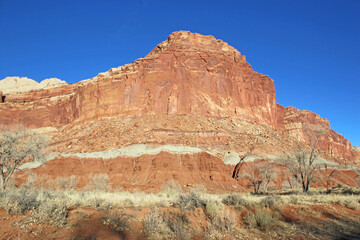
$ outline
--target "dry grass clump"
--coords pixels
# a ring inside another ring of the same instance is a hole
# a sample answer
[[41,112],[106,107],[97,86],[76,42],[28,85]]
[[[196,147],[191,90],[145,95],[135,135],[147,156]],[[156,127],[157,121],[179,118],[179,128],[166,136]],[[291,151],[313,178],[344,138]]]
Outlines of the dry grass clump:
[[205,207],[204,211],[208,219],[207,226],[205,233],[206,237],[210,239],[222,239],[223,235],[230,234],[236,229],[237,219],[235,215],[230,212],[226,209],[221,201],[211,200],[212,199],[205,201]]
[[338,203],[336,204],[347,207],[348,208],[354,210],[360,209],[360,202],[355,200],[341,200],[336,202]]
[[290,196],[289,201],[289,203],[296,205],[297,205],[299,201],[298,200],[297,196]]
[[166,237],[166,236],[170,234],[169,231],[162,214],[155,208],[153,208],[149,214],[144,218],[143,223],[143,231],[148,235],[154,237],[157,235]]
[[189,219],[187,217],[184,213],[170,213],[166,215],[165,216],[165,221],[167,225],[173,234],[176,240],[177,239],[185,240],[186,239],[190,239],[191,235],[189,227],[190,223]]
[[277,196],[269,196],[264,198],[260,201],[259,205],[266,208],[273,209],[278,205],[282,204],[282,200],[281,197]]
[[29,219],[28,218],[28,222],[32,222],[38,224],[47,224],[51,225],[55,227],[64,227],[67,223],[67,217],[68,211],[66,205],[62,203],[54,202],[50,200],[47,201],[43,202],[42,202],[39,207],[39,208],[32,212]]
[[112,216],[107,216],[100,219],[100,221],[102,224],[107,226],[113,230],[113,231],[121,233],[122,232],[131,230],[129,222],[129,218],[131,218],[127,215],[123,215],[117,216],[110,215]]
[[179,184],[173,180],[170,180],[165,184],[161,186],[162,191],[166,194],[167,197],[175,197],[179,195],[182,191],[180,184]]
[[250,212],[245,216],[244,221],[250,228],[257,228],[263,230],[267,230],[269,229],[278,223],[279,215],[267,209],[263,208],[259,209],[256,209],[255,212]]
[[223,211],[224,207],[222,203],[218,201],[213,200],[209,200],[205,202],[205,213],[209,218],[213,218]]
[[110,190],[110,185],[109,187],[108,182],[109,178],[107,174],[96,174],[98,175],[93,175],[89,176],[89,183],[85,188],[85,190],[96,191],[106,191]]
[[48,224],[57,227],[61,227],[66,225],[67,219],[67,213],[68,211],[63,199],[60,195],[49,192],[45,192],[41,190],[20,188],[22,189],[12,189],[7,191],[3,193],[1,204],[6,210],[8,214],[24,214],[28,211],[31,211],[30,217],[26,219],[24,223]]
[[67,190],[72,190],[76,189],[77,185],[77,180],[76,176],[73,175],[69,178],[64,178],[60,177],[55,179],[56,186],[60,189]]
[[207,231],[210,235],[212,235],[216,236],[215,232],[218,232],[223,234],[229,234],[235,230],[236,228],[237,223],[237,219],[236,215],[232,213],[227,210],[223,210],[212,216],[211,217],[208,222],[208,226]]
[[193,192],[189,193],[185,193],[179,194],[178,199],[176,205],[183,211],[192,211],[196,209],[194,208],[200,208],[204,206],[204,200],[202,200],[200,194]]
[[249,205],[247,200],[240,195],[238,194],[236,195],[229,195],[223,198],[222,203],[226,204],[224,205],[232,206],[238,209],[241,209],[243,207],[247,207]]
[[4,196],[1,197],[2,203],[1,205],[5,208],[8,214],[24,214],[25,212],[29,210],[34,210],[40,207],[40,201],[38,201],[37,196],[37,191],[32,190],[28,189],[22,189],[18,190],[14,189],[12,189],[6,192],[3,192]]
[[190,222],[184,213],[167,213],[169,214],[160,213],[155,207],[145,218],[143,222],[143,230],[150,239],[191,239],[191,234],[189,228]]
[[336,194],[343,194],[356,195],[360,195],[360,187],[352,187],[346,186],[339,185],[335,186],[330,189],[329,189],[327,193]]
[[109,192],[80,191],[79,191],[62,191],[69,206],[74,206],[93,207],[99,209],[117,208],[127,206],[168,206],[176,201],[176,198],[171,198],[167,197],[162,194],[155,194],[139,192],[132,193],[126,192],[117,192],[113,193]]

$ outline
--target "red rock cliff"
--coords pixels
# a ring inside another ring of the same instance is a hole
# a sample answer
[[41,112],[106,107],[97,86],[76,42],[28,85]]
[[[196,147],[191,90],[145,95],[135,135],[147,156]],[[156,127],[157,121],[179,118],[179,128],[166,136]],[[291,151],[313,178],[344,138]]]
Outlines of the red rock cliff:
[[[156,115],[160,114],[175,115],[196,115],[218,117],[231,117],[255,123],[263,124],[285,132],[299,139],[303,139],[302,127],[304,123],[321,124],[330,129],[329,122],[316,114],[308,111],[301,111],[291,107],[286,108],[276,103],[275,90],[273,80],[266,76],[255,72],[238,51],[224,42],[213,37],[184,31],[179,31],[171,34],[167,40],[161,43],[146,56],[130,64],[114,68],[91,79],[70,85],[64,85],[48,89],[9,94],[5,96],[5,102],[0,104],[0,121],[4,124],[20,123],[33,127],[43,127],[50,126],[59,127],[75,121],[84,122],[106,117]],[[329,135],[320,145],[321,149],[330,156],[349,160],[353,159],[350,142],[332,130]]]
[[276,127],[276,101],[273,80],[266,76],[255,72],[238,51],[221,40],[217,40],[212,36],[206,36],[182,31],[171,34],[168,39],[160,44],[145,57],[137,60],[133,63],[103,73],[90,80],[72,85],[41,91],[36,91],[11,95],[6,97],[6,103],[1,106],[2,113],[1,118],[2,122],[8,123],[16,121],[38,127],[43,126],[60,126],[76,119],[85,120],[100,117],[122,115],[130,116],[154,114],[196,114],[223,117],[235,117]]
[[308,141],[307,137],[305,133],[305,128],[306,124],[316,125],[320,125],[325,129],[327,129],[328,133],[322,137],[318,144],[318,148],[323,151],[325,155],[331,158],[335,158],[339,160],[351,163],[354,159],[354,155],[351,149],[351,143],[340,134],[336,133],[334,130],[330,129],[330,124],[328,120],[320,117],[319,115],[307,110],[299,110],[293,107],[284,107],[278,104],[278,128],[286,133],[290,136],[298,140],[303,141]]

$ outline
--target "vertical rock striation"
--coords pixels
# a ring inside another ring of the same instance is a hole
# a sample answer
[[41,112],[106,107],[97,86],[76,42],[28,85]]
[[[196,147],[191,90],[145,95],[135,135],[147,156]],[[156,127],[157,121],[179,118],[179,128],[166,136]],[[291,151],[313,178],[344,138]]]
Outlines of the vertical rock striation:
[[[245,57],[238,51],[224,42],[213,37],[185,31],[171,33],[168,39],[158,45],[148,55],[129,64],[117,68],[113,68],[91,79],[70,85],[65,85],[60,81],[46,80],[41,89],[35,88],[29,91],[9,91],[4,84],[0,84],[5,102],[0,104],[0,121],[4,124],[20,123],[33,127],[61,127],[67,124],[76,122],[80,124],[106,117],[114,118],[150,115],[197,115],[221,118],[234,118],[250,122],[269,126],[275,129],[283,131],[297,139],[304,140],[302,127],[304,123],[321,124],[330,129],[329,122],[316,114],[308,111],[301,111],[291,107],[284,107],[276,103],[274,83],[268,76],[255,72],[247,62]],[[353,157],[350,142],[334,131],[330,131],[329,137],[321,142],[320,147],[330,156],[351,161]]]

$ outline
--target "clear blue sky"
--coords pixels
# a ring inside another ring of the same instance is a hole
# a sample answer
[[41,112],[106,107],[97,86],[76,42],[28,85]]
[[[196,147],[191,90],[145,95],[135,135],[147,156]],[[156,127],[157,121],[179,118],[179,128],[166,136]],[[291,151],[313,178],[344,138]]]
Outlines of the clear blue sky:
[[256,71],[270,76],[275,82],[277,100],[280,104],[310,110],[329,120],[333,129],[342,134],[351,141],[353,145],[360,145],[360,0],[287,0],[279,1],[275,0],[201,1],[192,0],[172,1],[165,1],[67,0],[0,0],[0,79],[10,76],[25,76],[38,81],[51,77],[56,77],[71,83],[96,76],[100,72],[129,63],[145,55],[172,32],[179,30],[187,30],[207,35],[210,34],[229,43],[247,56],[248,61]]

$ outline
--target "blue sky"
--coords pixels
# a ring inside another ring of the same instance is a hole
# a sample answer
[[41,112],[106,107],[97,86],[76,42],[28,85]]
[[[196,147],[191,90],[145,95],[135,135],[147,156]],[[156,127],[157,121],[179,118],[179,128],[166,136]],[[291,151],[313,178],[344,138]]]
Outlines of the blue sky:
[[63,0],[0,0],[0,79],[10,76],[25,76],[38,81],[51,77],[56,77],[71,83],[96,76],[100,72],[128,63],[144,56],[172,32],[179,30],[187,30],[207,35],[212,35],[227,42],[239,50],[256,71],[270,76],[275,82],[277,100],[280,104],[313,111],[328,119],[333,129],[342,134],[355,145],[360,146],[360,14],[360,1],[354,0],[302,0],[278,0],[198,1],[194,0],[170,1]]

